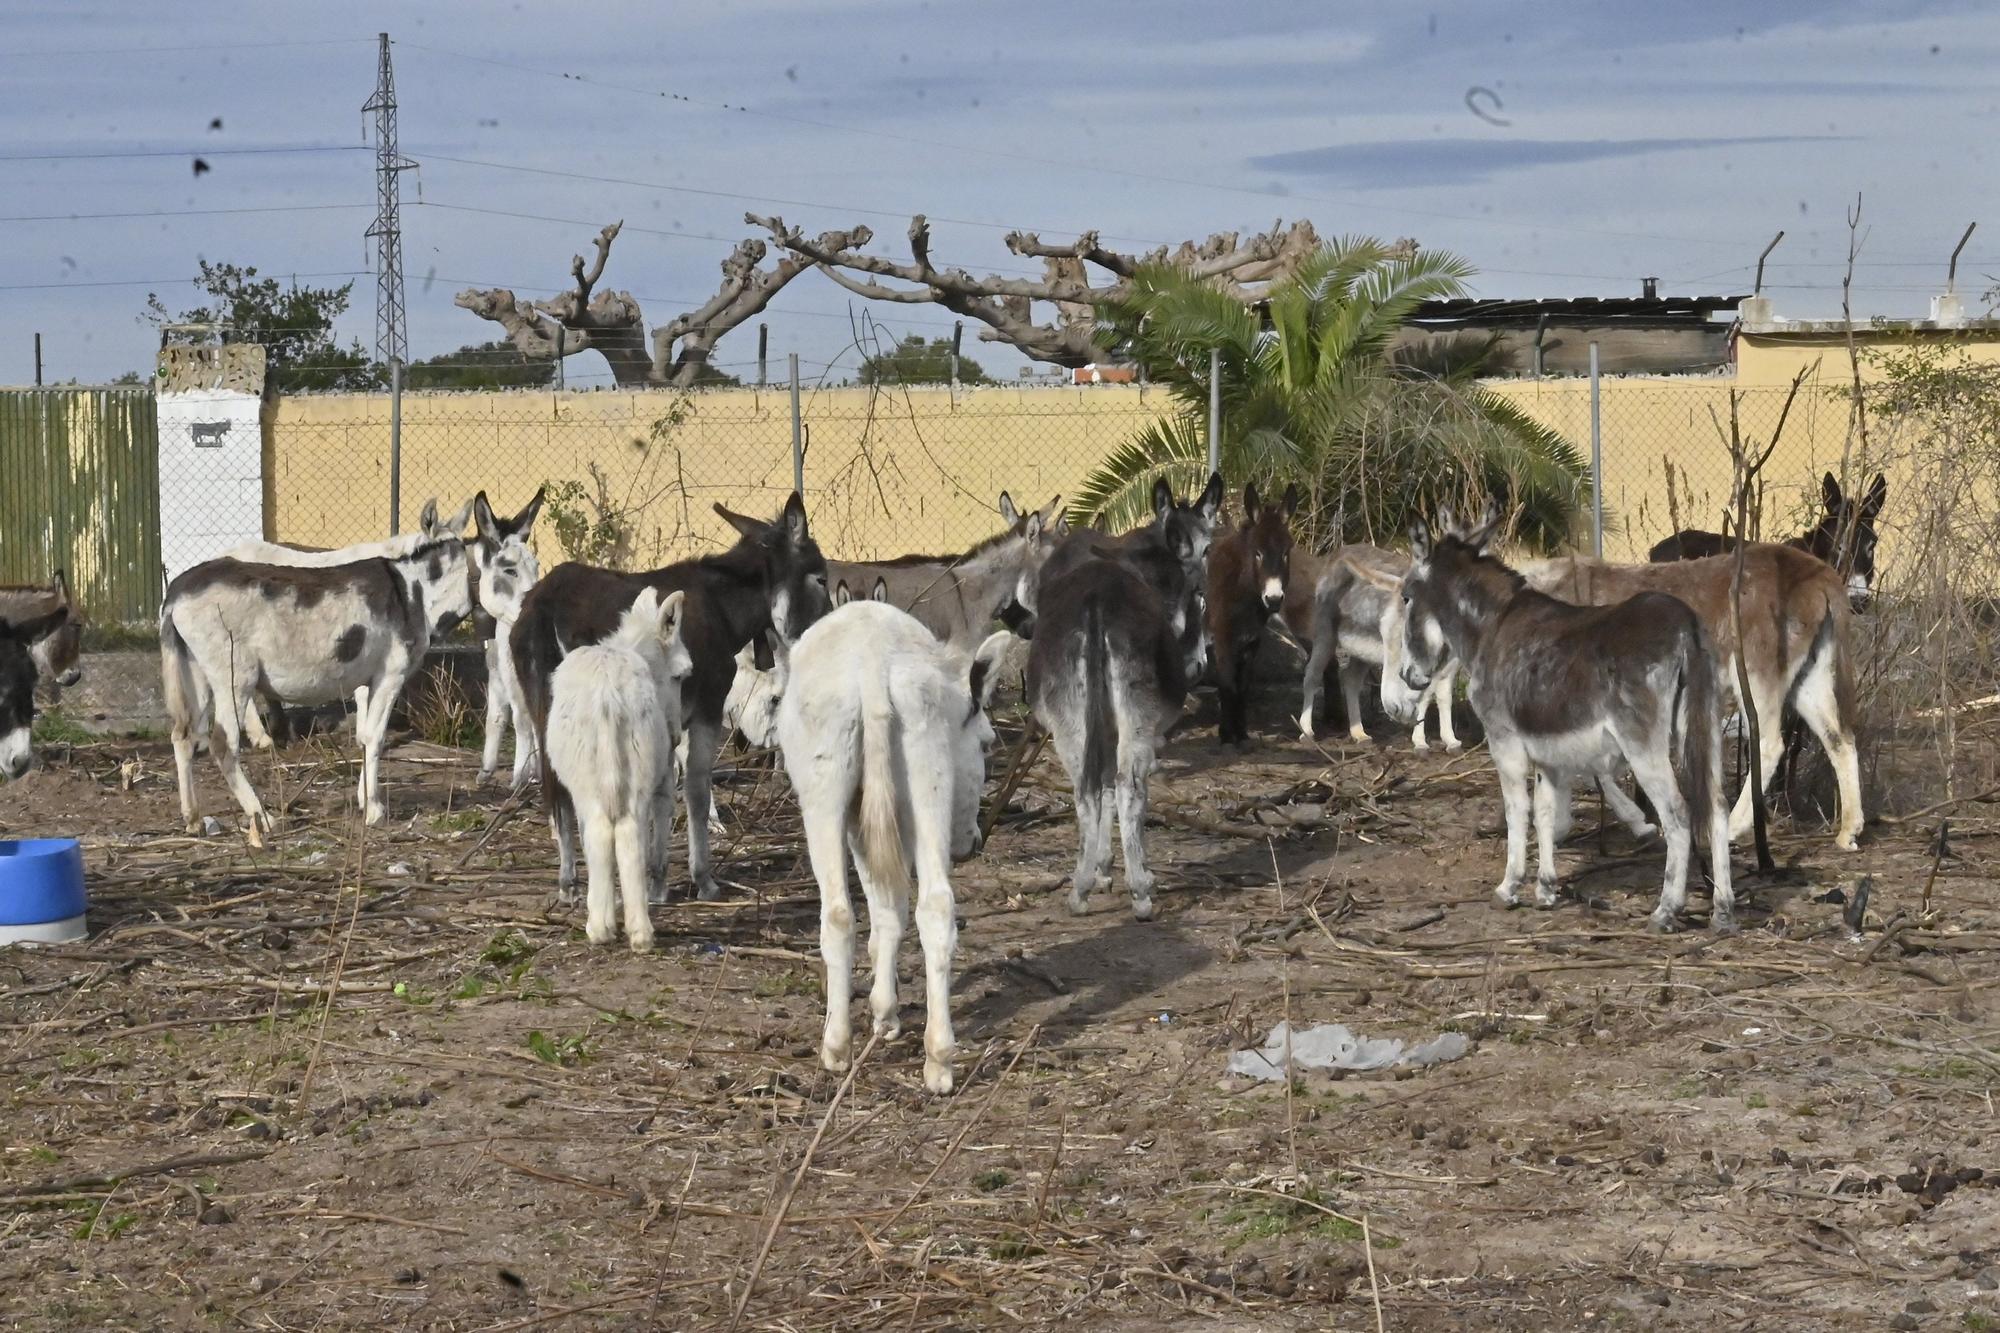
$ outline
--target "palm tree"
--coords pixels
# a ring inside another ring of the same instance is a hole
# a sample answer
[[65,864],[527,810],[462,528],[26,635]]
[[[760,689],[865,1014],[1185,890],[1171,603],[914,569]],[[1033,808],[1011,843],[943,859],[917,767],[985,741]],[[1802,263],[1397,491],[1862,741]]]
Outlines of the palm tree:
[[1197,490],[1206,473],[1210,354],[1221,352],[1222,473],[1231,481],[1297,482],[1306,496],[1300,535],[1321,546],[1342,540],[1390,541],[1444,504],[1475,513],[1493,493],[1511,505],[1517,537],[1538,549],[1557,548],[1579,533],[1587,495],[1588,469],[1572,444],[1480,385],[1479,377],[1494,370],[1497,339],[1472,334],[1398,347],[1397,337],[1422,302],[1462,295],[1473,270],[1464,260],[1443,252],[1393,253],[1376,240],[1344,239],[1330,244],[1270,288],[1256,305],[1171,267],[1150,267],[1135,275],[1129,300],[1103,313],[1101,335],[1108,349],[1137,360],[1174,395],[1175,409],[1116,449],[1086,480],[1071,511],[1073,519],[1124,528],[1148,517],[1153,480],[1164,476],[1179,494]]

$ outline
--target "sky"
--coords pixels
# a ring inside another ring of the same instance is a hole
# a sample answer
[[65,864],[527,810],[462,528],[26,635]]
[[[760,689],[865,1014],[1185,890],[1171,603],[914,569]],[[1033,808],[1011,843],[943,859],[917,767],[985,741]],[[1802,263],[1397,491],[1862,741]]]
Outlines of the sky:
[[[404,155],[403,218],[409,346],[417,359],[501,335],[451,301],[464,287],[509,286],[524,298],[549,296],[606,221],[626,221],[602,285],[633,292],[654,324],[707,298],[749,212],[778,213],[810,232],[868,223],[877,252],[905,258],[908,215],[932,217],[935,259],[979,271],[1032,275],[1001,239],[1015,227],[1060,240],[1094,227],[1113,248],[1138,248],[1309,217],[1321,235],[1408,236],[1473,262],[1476,294],[1503,297],[1636,295],[1648,275],[1672,295],[1748,293],[1758,252],[1782,229],[1765,281],[1780,316],[1837,316],[1850,206],[1861,196],[1863,241],[1853,300],[1858,315],[1923,316],[1966,223],[1986,219],[1960,259],[1959,290],[1976,299],[2000,279],[1991,128],[2000,109],[2000,12],[1973,3],[1347,4],[1154,0],[1142,6],[906,0],[653,3],[37,4],[0,0],[0,383],[32,383],[32,333],[42,332],[47,379],[92,382],[151,368],[158,334],[138,317],[151,290],[175,310],[196,302],[190,279],[204,257],[315,285],[356,284],[342,333],[374,346],[374,161],[362,106],[376,82],[376,32],[391,33]],[[810,272],[792,281],[766,314],[774,363],[797,351],[810,378],[850,374],[863,321],[890,335],[948,332],[954,317],[935,306],[868,304]],[[754,325],[724,338],[716,359],[743,374],[757,354]],[[966,346],[994,373],[1011,377],[1022,358],[973,339]],[[586,352],[568,365],[571,385],[610,382],[603,359]]]

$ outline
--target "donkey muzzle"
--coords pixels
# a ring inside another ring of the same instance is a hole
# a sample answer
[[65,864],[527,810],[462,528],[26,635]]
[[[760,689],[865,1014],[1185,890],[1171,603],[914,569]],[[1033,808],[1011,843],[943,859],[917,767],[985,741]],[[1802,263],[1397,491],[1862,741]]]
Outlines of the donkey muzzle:
[[57,677],[56,683],[64,688],[73,687],[81,681],[83,674],[81,667],[75,666],[64,672]]
[[1272,578],[1264,581],[1261,593],[1262,608],[1268,613],[1275,613],[1282,607],[1286,593],[1279,580]]

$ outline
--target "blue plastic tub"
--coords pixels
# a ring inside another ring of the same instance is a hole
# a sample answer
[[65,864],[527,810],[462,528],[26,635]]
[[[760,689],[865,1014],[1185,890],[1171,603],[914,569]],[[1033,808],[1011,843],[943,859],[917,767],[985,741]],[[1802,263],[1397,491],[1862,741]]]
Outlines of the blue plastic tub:
[[86,936],[86,899],[82,852],[75,838],[0,840],[0,946],[22,942],[58,943],[79,940]]

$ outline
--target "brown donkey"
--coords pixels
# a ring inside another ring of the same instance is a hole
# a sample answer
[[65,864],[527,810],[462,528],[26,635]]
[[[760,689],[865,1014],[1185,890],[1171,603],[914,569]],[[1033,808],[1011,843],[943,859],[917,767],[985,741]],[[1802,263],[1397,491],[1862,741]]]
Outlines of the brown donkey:
[[1245,486],[1242,522],[1213,543],[1209,553],[1207,577],[1207,617],[1220,709],[1218,738],[1223,744],[1248,742],[1246,715],[1251,671],[1266,621],[1286,605],[1294,542],[1288,523],[1300,504],[1297,486],[1288,486],[1278,506],[1262,505],[1253,481]]
[[[1630,768],[1658,812],[1667,847],[1665,879],[1651,922],[1656,929],[1674,929],[1684,903],[1694,821],[1704,823],[1712,861],[1712,929],[1734,929],[1726,814],[1721,790],[1719,689],[1714,654],[1701,622],[1685,604],[1659,592],[1642,592],[1609,606],[1574,606],[1537,591],[1485,549],[1500,519],[1495,505],[1470,534],[1449,530],[1435,540],[1422,524],[1412,530],[1412,566],[1404,581],[1403,682],[1413,691],[1422,689],[1448,657],[1456,656],[1468,673],[1468,698],[1484,725],[1503,794],[1508,836],[1506,871],[1495,895],[1504,906],[1515,906],[1525,870],[1527,832],[1532,804],[1540,857],[1536,901],[1546,908],[1557,900],[1555,869],[1556,798],[1575,777]],[[1674,771],[1676,757],[1683,760],[1686,801]]]

